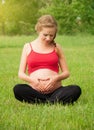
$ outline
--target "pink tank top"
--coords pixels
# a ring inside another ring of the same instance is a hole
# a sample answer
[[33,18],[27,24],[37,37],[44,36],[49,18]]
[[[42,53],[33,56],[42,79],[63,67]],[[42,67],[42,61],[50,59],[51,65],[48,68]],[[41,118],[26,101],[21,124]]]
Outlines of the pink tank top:
[[[27,62],[28,72],[29,74],[39,69],[45,69],[43,68],[48,69],[50,69],[56,72],[59,72],[59,67],[58,63],[59,61],[58,56],[55,50],[55,48],[52,52],[48,53],[44,53],[46,54],[35,52],[32,48],[32,46],[31,48],[32,50],[31,51],[27,58]],[[31,44],[29,45],[31,46]]]

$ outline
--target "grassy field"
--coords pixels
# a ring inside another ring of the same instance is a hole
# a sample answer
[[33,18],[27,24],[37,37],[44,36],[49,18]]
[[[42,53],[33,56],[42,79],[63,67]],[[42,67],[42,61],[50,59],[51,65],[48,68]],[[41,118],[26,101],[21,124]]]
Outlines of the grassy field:
[[94,130],[94,36],[86,35],[78,35],[76,36],[58,36],[56,40],[57,42],[61,44],[65,54],[71,75],[69,79],[62,81],[62,84],[77,84],[81,86],[82,90],[82,94],[77,103],[76,103],[72,106],[73,105],[67,106],[63,106],[59,104],[53,105],[46,104],[44,105],[33,105],[29,104],[21,103],[14,98],[13,91],[13,86],[18,83],[22,83],[23,81],[19,80],[17,75],[18,71],[19,64],[21,52],[23,47],[24,43],[29,42],[33,39],[34,39],[34,36],[16,36],[14,37],[0,36],[0,130]]

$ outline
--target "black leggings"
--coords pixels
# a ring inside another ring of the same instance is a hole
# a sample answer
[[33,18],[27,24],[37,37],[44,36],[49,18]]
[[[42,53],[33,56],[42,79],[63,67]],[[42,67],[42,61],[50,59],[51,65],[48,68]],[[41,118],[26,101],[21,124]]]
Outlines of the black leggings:
[[37,91],[30,86],[26,84],[17,84],[16,86],[15,84],[14,90],[13,88],[14,94],[16,99],[22,102],[25,101],[23,102],[34,103],[46,103],[48,102],[52,104],[58,102],[64,104],[73,104],[73,102],[75,102],[79,97],[81,93],[81,90],[79,86],[75,85],[70,85],[63,87],[62,86],[54,91],[54,92],[47,94],[43,94]]

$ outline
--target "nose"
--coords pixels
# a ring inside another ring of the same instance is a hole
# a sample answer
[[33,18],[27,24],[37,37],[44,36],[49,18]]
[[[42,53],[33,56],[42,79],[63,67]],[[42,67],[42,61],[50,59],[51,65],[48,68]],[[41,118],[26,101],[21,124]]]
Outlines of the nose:
[[47,41],[50,41],[52,39],[50,38],[52,37],[48,36],[46,37]]

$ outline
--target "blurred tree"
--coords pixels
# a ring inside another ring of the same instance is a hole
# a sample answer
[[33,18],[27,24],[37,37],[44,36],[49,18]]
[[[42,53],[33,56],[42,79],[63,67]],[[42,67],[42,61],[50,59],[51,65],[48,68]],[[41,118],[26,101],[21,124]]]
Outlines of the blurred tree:
[[41,2],[36,1],[38,0],[30,0],[32,1],[28,0],[24,1],[22,0],[16,1],[18,0],[8,0],[7,2],[6,0],[3,6],[1,1],[0,6],[0,23],[2,23],[1,26],[2,34],[6,34],[4,33],[6,32],[10,34],[20,34],[24,33],[25,34],[29,34],[33,32],[34,32],[34,25],[36,22],[36,20],[39,15],[38,10],[44,6],[45,4],[46,3],[42,0],[41,1]]
[[5,24],[6,18],[5,5],[4,6],[5,2],[3,1],[1,1],[0,6],[0,23],[2,34],[5,34]]
[[40,15],[45,14],[51,14],[57,19],[59,27],[59,33],[74,34],[72,33],[80,32],[84,32],[86,31],[91,33],[94,34],[94,0],[87,0],[89,1],[83,0],[45,0],[47,1],[41,0],[42,1],[34,0],[25,0],[27,1],[19,0],[20,1],[14,0],[2,0],[0,3],[0,33],[5,34],[26,34],[26,35],[34,33],[34,27],[37,19]]
[[[93,0],[87,0],[89,1],[83,0],[51,0],[49,4],[47,2],[46,7],[47,8],[42,8],[40,11],[41,14],[48,13],[49,13],[55,16],[58,22],[59,28],[59,33],[74,34],[72,33],[80,32],[84,32],[89,30],[89,29],[93,27],[94,29],[94,23],[93,25],[94,21],[94,11],[93,4],[94,4]],[[79,21],[78,19],[79,17]],[[92,26],[92,27],[89,27],[91,26]],[[88,30],[87,29],[88,26]]]

